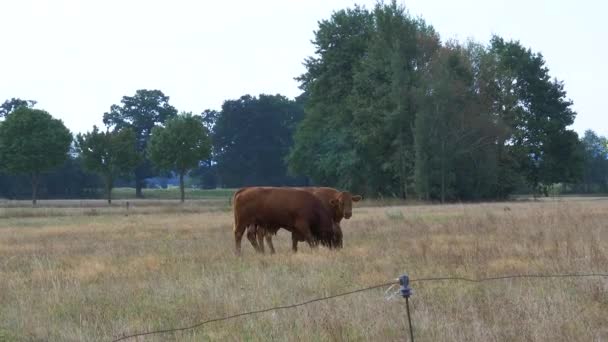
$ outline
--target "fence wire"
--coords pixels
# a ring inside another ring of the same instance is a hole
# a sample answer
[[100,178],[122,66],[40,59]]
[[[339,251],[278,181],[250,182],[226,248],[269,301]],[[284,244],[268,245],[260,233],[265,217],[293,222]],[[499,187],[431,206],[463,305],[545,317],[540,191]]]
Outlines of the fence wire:
[[[210,323],[234,319],[240,317],[264,313],[272,311],[290,309],[307,305],[313,303],[323,301],[380,288],[399,284],[399,279],[388,282],[337,294],[313,299],[299,303],[245,312],[227,316],[206,320],[190,326],[157,330],[125,335],[111,341],[116,342],[133,338],[145,336],[191,330]],[[566,274],[529,274],[511,275],[481,278],[453,277],[440,277],[418,278],[410,279],[410,283],[453,281],[458,281],[474,283],[479,283],[512,279],[526,279],[569,278],[579,278],[602,277],[608,278],[608,273],[570,273]]]

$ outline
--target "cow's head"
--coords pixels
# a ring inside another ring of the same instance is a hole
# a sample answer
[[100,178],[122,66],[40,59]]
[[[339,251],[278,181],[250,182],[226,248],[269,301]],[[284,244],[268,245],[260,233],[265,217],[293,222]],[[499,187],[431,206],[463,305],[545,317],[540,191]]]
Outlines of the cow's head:
[[349,219],[352,215],[352,202],[357,202],[361,200],[363,196],[357,195],[353,195],[349,192],[339,192],[334,198],[330,199],[330,205],[333,207],[336,218],[338,222],[343,218]]

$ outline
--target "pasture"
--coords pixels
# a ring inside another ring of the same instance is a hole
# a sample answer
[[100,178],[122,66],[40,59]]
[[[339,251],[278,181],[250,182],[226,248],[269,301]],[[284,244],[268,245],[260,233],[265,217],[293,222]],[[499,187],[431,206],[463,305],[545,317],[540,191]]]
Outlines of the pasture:
[[[407,272],[412,278],[448,276],[482,277],[528,273],[608,272],[608,200],[586,198],[513,203],[389,206],[366,200],[354,206],[352,219],[343,221],[344,249],[334,252],[321,248],[314,252],[304,243],[296,255],[291,252],[290,234],[283,230],[274,238],[277,255],[257,255],[247,240],[243,241],[243,258],[235,258],[231,210],[224,197],[202,199],[178,205],[170,201],[132,201],[128,214],[120,200],[109,209],[100,201],[73,201],[41,202],[41,208],[29,209],[25,203],[6,202],[0,210],[0,341],[109,341],[124,334],[189,325],[215,317],[299,302],[382,283]],[[479,284],[456,282],[414,283],[411,304],[416,341],[608,341],[608,279],[586,278],[582,279],[518,279]],[[399,288],[395,287],[388,293],[382,288],[291,309],[238,318],[179,333],[147,336],[138,341],[270,341],[404,341],[407,323],[403,298],[390,295]]]

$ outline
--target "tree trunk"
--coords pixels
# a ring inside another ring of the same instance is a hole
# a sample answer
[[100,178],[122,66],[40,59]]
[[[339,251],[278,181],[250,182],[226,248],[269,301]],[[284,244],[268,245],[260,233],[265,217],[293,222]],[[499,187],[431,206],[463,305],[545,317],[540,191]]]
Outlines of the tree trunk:
[[37,204],[37,192],[39,176],[37,173],[33,173],[35,174],[32,174],[31,182],[32,186],[32,202],[33,206],[36,206]]
[[112,177],[107,177],[106,180],[106,196],[108,204],[109,205],[111,205],[112,201],[112,194],[113,182],[111,178]]
[[183,203],[185,202],[185,198],[184,181],[184,173],[186,172],[181,171],[180,174],[179,178],[180,182],[180,187],[181,203]]
[[406,200],[408,196],[407,191],[408,184],[407,183],[407,167],[406,163],[407,163],[405,155],[406,151],[403,141],[403,131],[399,137],[399,147],[400,151],[399,152],[400,172],[401,190],[402,194],[402,199]]
[[441,203],[443,204],[445,201],[445,157],[446,159],[445,150],[445,141],[446,140],[442,141],[442,146],[441,167]]
[[143,179],[136,178],[136,198],[143,198],[142,188],[143,188],[144,183]]

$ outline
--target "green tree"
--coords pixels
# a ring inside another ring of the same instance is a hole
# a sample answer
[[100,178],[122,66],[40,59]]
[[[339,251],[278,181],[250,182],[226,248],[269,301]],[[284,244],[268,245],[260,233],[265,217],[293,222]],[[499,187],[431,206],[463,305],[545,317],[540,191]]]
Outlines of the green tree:
[[[449,42],[436,53],[425,76],[425,86],[416,120],[416,166],[417,192],[425,199],[440,199],[442,203],[447,199],[474,197],[474,192],[480,195],[489,192],[488,188],[492,183],[486,180],[484,187],[480,183],[489,174],[478,171],[482,164],[486,167],[492,167],[492,158],[488,158],[493,151],[491,147],[495,141],[490,117],[480,106],[479,99],[476,92],[475,73],[469,51],[454,42]],[[478,180],[475,182],[467,182],[468,179]]]
[[422,73],[439,44],[439,38],[432,28],[421,20],[410,17],[404,8],[393,1],[389,4],[378,3],[372,12],[359,7],[335,12],[330,19],[321,22],[315,36],[316,56],[308,58],[305,63],[308,72],[298,78],[307,95],[306,115],[297,130],[294,146],[288,158],[291,173],[309,175],[316,183],[331,185],[371,194],[391,194],[407,197],[411,191],[414,173],[414,139],[413,128],[417,105],[415,97]]
[[[194,179],[194,184],[206,189],[212,189],[218,187],[218,179],[219,177],[217,172],[216,153],[212,148],[211,153],[207,159],[202,161],[198,167],[190,172],[189,176]],[[218,118],[221,115],[219,111],[207,109],[200,114],[203,124],[207,129],[210,135],[211,141],[214,141],[213,134],[214,128]]]
[[[542,186],[561,181],[569,181],[577,174],[581,161],[576,152],[574,132],[566,128],[573,123],[576,114],[571,108],[572,102],[567,99],[563,83],[551,78],[543,56],[525,48],[518,41],[505,41],[496,35],[491,41],[489,52],[495,65],[491,74],[488,78],[493,80],[490,85],[490,91],[494,97],[494,108],[498,122],[504,127],[500,149],[506,156],[499,156],[499,160],[510,160],[514,162],[509,165],[499,165],[503,167],[516,167],[535,191],[540,190]],[[558,164],[561,168],[561,172],[555,172]],[[561,148],[555,148],[558,144]]]
[[73,199],[76,198],[97,198],[98,194],[98,189],[103,187],[103,180],[95,173],[85,170],[80,158],[75,151],[70,151],[70,156],[61,167],[55,169],[43,175],[40,180],[38,194],[42,195],[44,190],[45,197],[54,198]]
[[526,182],[536,189],[557,182],[575,180],[580,173],[580,149],[574,132],[568,129],[575,116],[561,82],[552,79],[541,55],[524,48],[517,42],[507,42],[495,36],[487,47],[470,42],[465,47],[453,42],[441,44],[436,32],[422,20],[413,18],[394,0],[389,3],[378,3],[372,12],[358,7],[333,13],[330,19],[321,21],[313,42],[317,54],[305,60],[306,73],[298,78],[307,100],[304,117],[295,134],[294,143],[287,160],[292,173],[311,177],[314,182],[346,188],[371,195],[390,194],[408,197],[414,188],[421,198],[446,200],[505,197]]
[[300,104],[281,95],[266,95],[262,94],[257,97],[246,95],[236,100],[225,101],[215,123],[213,131],[213,141],[214,155],[220,177],[220,184],[227,187],[238,187],[248,185],[289,185],[298,183],[298,180],[288,176],[285,158],[293,142],[292,138],[297,124],[303,116],[303,111]]
[[[41,175],[38,184],[38,197],[69,199],[78,198],[94,198],[97,194],[97,189],[103,186],[103,183],[97,174],[91,173],[84,169],[77,152],[75,148],[71,148],[68,159],[60,166],[48,172]],[[21,199],[31,197],[31,192],[30,179],[26,176],[22,175],[0,174],[0,198]]]
[[355,70],[353,92],[349,99],[354,118],[352,127],[357,154],[362,162],[359,172],[363,172],[366,185],[366,192],[377,193],[389,193],[408,198],[414,176],[414,124],[416,113],[419,109],[416,97],[425,69],[439,44],[439,38],[432,28],[428,26],[422,20],[411,18],[404,8],[393,1],[389,4],[377,4],[373,12],[375,30],[371,37],[366,56]]
[[24,107],[31,108],[38,102],[31,100],[24,100],[17,98],[11,98],[10,100],[6,100],[1,106],[0,104],[0,118],[2,118],[6,116],[12,112],[16,109],[20,107]]
[[174,170],[179,174],[180,184],[181,202],[185,201],[184,181],[184,177],[188,171],[196,167],[201,161],[210,157],[211,145],[208,132],[200,117],[195,117],[188,113],[184,113],[167,121],[165,127],[154,127],[148,149],[148,154],[153,163],[160,169],[165,170]]
[[0,124],[0,167],[6,171],[12,173],[29,175],[32,188],[32,202],[36,206],[38,182],[41,174],[59,166],[68,158],[68,153],[72,139],[71,133],[64,125],[61,120],[55,119],[46,111],[28,108],[21,106],[8,115],[5,121]]
[[334,12],[329,20],[324,20],[320,22],[313,41],[317,55],[305,59],[306,72],[296,79],[302,82],[300,86],[307,98],[305,109],[306,114],[295,134],[294,143],[287,160],[292,174],[309,176],[315,183],[345,187],[354,191],[361,188],[365,177],[359,172],[362,165],[354,145],[355,137],[351,128],[353,120],[353,110],[348,100],[352,93],[356,69],[366,54],[368,45],[373,31],[373,15],[366,9],[357,6],[353,8]]
[[105,184],[105,192],[108,204],[111,204],[112,198],[112,191],[116,177],[129,175],[137,165],[140,158],[136,150],[136,134],[129,128],[125,128],[111,132],[101,132],[95,125],[92,131],[85,134],[81,134],[77,135],[77,146],[85,169],[99,174],[102,178]]
[[201,120],[206,129],[210,132],[212,132],[219,116],[220,112],[213,110],[209,109],[205,110],[200,114]]
[[582,179],[583,185],[583,191],[588,193],[593,192],[608,192],[608,139],[605,137],[597,135],[593,130],[587,130],[581,140],[584,166],[583,167],[583,175]]
[[140,198],[143,197],[142,190],[144,183],[144,179],[155,175],[147,154],[147,147],[153,128],[161,125],[177,115],[177,110],[169,104],[169,97],[165,95],[159,90],[145,90],[137,90],[135,95],[131,97],[125,95],[121,101],[121,105],[112,105],[110,111],[104,114],[103,120],[104,124],[117,130],[124,128],[131,128],[136,135],[136,144],[137,150],[142,156],[141,162],[135,170],[136,190],[136,196]]

